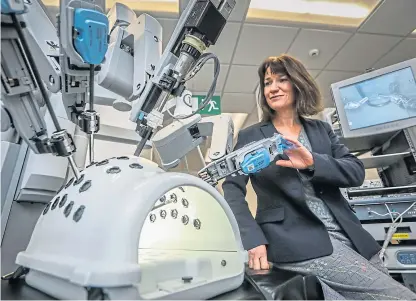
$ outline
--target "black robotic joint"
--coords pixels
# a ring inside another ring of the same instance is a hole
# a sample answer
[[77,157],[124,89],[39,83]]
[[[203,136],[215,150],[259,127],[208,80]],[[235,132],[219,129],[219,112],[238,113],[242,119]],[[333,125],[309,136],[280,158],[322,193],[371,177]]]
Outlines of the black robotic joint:
[[201,0],[196,2],[192,9],[192,11],[189,16],[185,23],[184,27],[187,29],[191,29],[192,32],[196,31],[200,33],[204,36],[204,42],[214,45],[222,31],[226,23],[226,20],[222,14],[221,14],[210,0]]
[[95,111],[83,111],[79,116],[79,125],[82,131],[88,134],[98,133],[100,126],[100,118],[99,114]]
[[185,91],[186,87],[182,84],[180,84],[177,88],[173,89],[171,93],[172,95],[177,97],[183,95],[181,94]]
[[196,60],[200,58],[201,52],[197,49],[191,45],[184,43],[183,43],[181,47],[181,52],[185,52],[189,54],[191,56]]
[[174,87],[176,82],[176,78],[174,76],[174,72],[173,70],[169,70],[168,73],[163,74],[160,80],[159,85],[163,90],[168,91],[172,91]]
[[160,96],[163,91],[162,88],[156,85],[152,85],[151,89],[149,93],[149,96],[143,104],[142,111],[146,113],[150,113],[154,107],[158,100]]
[[64,157],[70,156],[72,154],[76,151],[76,148],[71,135],[65,130],[61,130],[61,131],[53,133],[50,140],[50,146],[53,154],[57,156]]
[[197,125],[196,124],[192,126],[188,129],[191,135],[194,139],[197,139],[201,137],[201,134]]
[[31,139],[35,142],[36,149],[38,150],[39,154],[51,153],[50,143],[50,139],[46,137],[45,139],[36,137]]

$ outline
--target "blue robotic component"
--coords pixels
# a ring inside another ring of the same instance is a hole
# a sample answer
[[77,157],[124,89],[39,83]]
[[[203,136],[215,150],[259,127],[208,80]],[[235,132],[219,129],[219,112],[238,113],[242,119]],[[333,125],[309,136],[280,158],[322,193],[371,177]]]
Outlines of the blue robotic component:
[[77,34],[74,41],[74,46],[76,50],[83,59],[85,63],[96,65],[101,64],[103,61],[108,48],[108,42],[109,22],[107,16],[100,12],[88,9],[79,8],[75,10],[74,19],[74,29],[76,30]]
[[251,153],[247,154],[244,158],[243,162],[240,164],[242,172],[245,174],[255,173],[267,167],[270,163],[270,155],[267,149],[265,148],[261,148]]
[[1,0],[1,14],[21,14],[26,12],[26,8],[23,1],[7,0]]
[[296,148],[296,146],[291,142],[285,139],[280,137],[276,143],[277,149],[278,149],[278,153],[282,154],[284,151]]
[[[261,147],[244,156],[244,158],[240,165],[241,171],[245,174],[249,174],[258,172],[263,169],[267,167],[271,162],[271,154],[269,150],[265,147]],[[276,150],[277,154],[283,154],[287,150],[292,149],[296,147],[293,143],[286,140],[279,135],[275,143]]]
[[288,150],[296,148],[297,146],[291,142],[285,139],[280,134],[276,134],[272,137],[250,143],[228,154],[223,157],[212,162],[198,172],[199,177],[213,186],[217,185],[219,180],[224,178],[230,175],[235,176],[244,174],[249,175],[260,171],[269,166],[272,161],[279,155],[283,154]]

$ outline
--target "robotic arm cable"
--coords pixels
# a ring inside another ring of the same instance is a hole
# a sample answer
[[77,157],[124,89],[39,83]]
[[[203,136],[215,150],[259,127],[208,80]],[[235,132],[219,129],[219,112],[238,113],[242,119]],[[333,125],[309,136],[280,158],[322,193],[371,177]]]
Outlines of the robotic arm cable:
[[185,119],[193,116],[198,113],[208,105],[215,91],[216,87],[217,80],[220,72],[220,63],[218,58],[215,54],[211,53],[203,53],[193,69],[189,72],[190,76],[184,79],[182,82],[183,83],[193,78],[199,71],[209,59],[214,60],[214,78],[209,89],[206,97],[202,104],[197,108],[197,110],[190,114],[186,115],[177,115],[175,116],[169,112],[170,115],[175,119]]
[[155,69],[154,76],[148,82],[145,89],[131,111],[130,120],[137,123],[138,134],[142,137],[134,155],[139,156],[147,141],[163,123],[163,116],[162,112],[171,94],[176,97],[181,96],[185,88],[184,83],[195,75],[206,61],[210,58],[214,59],[215,77],[205,101],[197,111],[187,115],[178,117],[178,119],[186,119],[196,115],[198,111],[208,104],[214,92],[219,70],[219,60],[213,54],[205,53],[206,49],[215,44],[225,25],[237,1],[233,0],[212,1],[208,0],[191,0],[180,18],[169,42],[163,54],[160,62]]

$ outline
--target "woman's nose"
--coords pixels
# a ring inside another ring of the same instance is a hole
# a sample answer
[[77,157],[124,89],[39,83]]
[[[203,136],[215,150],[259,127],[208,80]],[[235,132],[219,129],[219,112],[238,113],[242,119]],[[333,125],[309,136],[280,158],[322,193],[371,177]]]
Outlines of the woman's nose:
[[278,91],[280,88],[280,86],[278,82],[273,82],[271,85],[271,91]]

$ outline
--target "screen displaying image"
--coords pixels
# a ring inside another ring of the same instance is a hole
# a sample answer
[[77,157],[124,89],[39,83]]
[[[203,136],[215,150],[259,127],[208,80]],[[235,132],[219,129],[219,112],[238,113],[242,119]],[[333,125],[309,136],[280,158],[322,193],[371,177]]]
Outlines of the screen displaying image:
[[351,85],[339,89],[350,130],[354,130],[396,121],[416,117],[416,82],[411,67],[402,69]]

